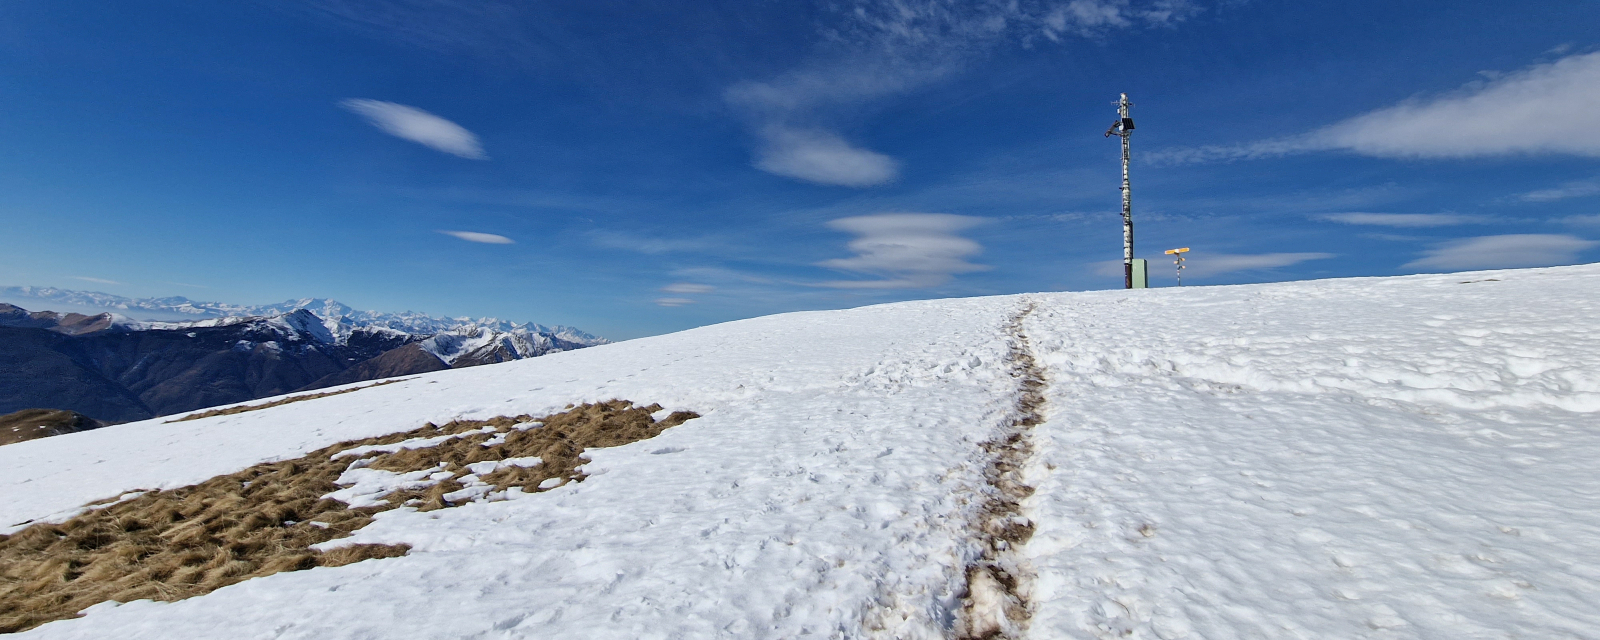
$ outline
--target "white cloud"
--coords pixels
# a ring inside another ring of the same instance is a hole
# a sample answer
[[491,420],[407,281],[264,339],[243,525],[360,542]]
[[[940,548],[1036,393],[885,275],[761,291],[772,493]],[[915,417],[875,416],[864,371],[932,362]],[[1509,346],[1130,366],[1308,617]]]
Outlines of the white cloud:
[[1485,223],[1492,221],[1492,217],[1481,215],[1457,214],[1446,213],[1430,214],[1402,213],[1371,213],[1353,212],[1315,216],[1320,219],[1355,225],[1370,225],[1407,228],[1435,227]]
[[366,99],[350,99],[339,102],[340,106],[366,118],[369,123],[388,134],[446,153],[469,159],[487,160],[488,158],[475,134],[453,122],[414,107],[388,102]]
[[695,303],[696,301],[692,299],[677,297],[668,297],[664,298],[659,298],[654,301],[658,306],[669,307],[677,307]]
[[1521,200],[1531,202],[1547,202],[1600,194],[1600,179],[1568,182],[1558,187],[1527,192],[1518,196]]
[[758,139],[755,167],[777,175],[822,184],[867,188],[892,181],[898,174],[898,162],[891,157],[847,142],[832,124],[863,104],[923,87],[947,77],[1004,43],[1015,42],[1027,47],[1041,38],[1055,41],[1068,34],[1091,35],[1114,29],[1171,24],[1197,11],[1187,0],[1050,0],[951,2],[944,0],[861,0],[827,6],[833,12],[817,55],[806,64],[765,81],[747,81],[730,86],[723,98],[747,120]]
[[514,244],[513,240],[507,237],[495,234],[466,231],[453,231],[443,230],[438,232],[440,233],[452,236],[462,240],[478,243],[493,244]]
[[92,277],[78,276],[72,276],[72,278],[101,284],[120,285],[124,283],[117,281],[106,279]]
[[757,167],[769,173],[816,183],[854,187],[868,187],[892,181],[898,176],[899,163],[889,156],[851,145],[838,136],[822,130],[799,130],[782,127],[769,127],[761,133],[764,141],[756,162]]
[[1155,163],[1176,163],[1252,159],[1323,150],[1343,150],[1369,156],[1407,158],[1461,158],[1526,154],[1561,154],[1600,157],[1600,78],[1600,52],[1576,55],[1497,76],[1487,82],[1475,82],[1449,94],[1409,100],[1342,121],[1302,135],[1234,145],[1165,150],[1145,157]]
[[715,286],[693,283],[674,283],[661,288],[662,292],[680,294],[699,294],[708,293],[714,290]]
[[1403,268],[1455,270],[1530,267],[1569,264],[1576,262],[1579,253],[1600,244],[1570,235],[1544,234],[1513,234],[1462,239],[1447,242],[1424,252],[1424,257],[1405,264]]
[[948,282],[955,274],[986,270],[991,267],[969,263],[967,259],[982,253],[982,245],[956,233],[986,222],[983,218],[947,214],[894,213],[836,219],[828,223],[829,227],[859,235],[847,245],[857,256],[823,261],[819,266],[878,276],[878,280],[847,280],[823,282],[817,286],[852,289],[887,289],[932,287]]
[[1600,226],[1600,213],[1593,215],[1578,215],[1568,216],[1555,220],[1558,222],[1565,224],[1583,226]]

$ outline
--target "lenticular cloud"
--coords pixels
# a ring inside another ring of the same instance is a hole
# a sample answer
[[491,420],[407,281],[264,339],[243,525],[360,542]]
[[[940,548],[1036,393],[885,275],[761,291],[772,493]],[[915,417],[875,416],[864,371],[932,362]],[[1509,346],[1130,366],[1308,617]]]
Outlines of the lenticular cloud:
[[982,245],[957,233],[983,223],[983,218],[948,214],[897,213],[853,217],[834,220],[827,224],[832,228],[857,234],[857,238],[847,245],[857,256],[823,261],[819,266],[879,276],[877,280],[846,280],[823,282],[820,286],[835,288],[864,289],[924,288],[945,284],[956,274],[987,270],[988,266],[970,263],[968,259],[982,252]]
[[438,233],[452,236],[465,241],[488,244],[514,244],[513,240],[507,237],[501,235],[479,232],[451,230],[443,230]]
[[488,158],[475,134],[455,123],[417,108],[390,102],[366,99],[349,99],[339,103],[342,107],[366,118],[373,126],[393,136],[420,144],[439,151],[467,159],[487,160]]

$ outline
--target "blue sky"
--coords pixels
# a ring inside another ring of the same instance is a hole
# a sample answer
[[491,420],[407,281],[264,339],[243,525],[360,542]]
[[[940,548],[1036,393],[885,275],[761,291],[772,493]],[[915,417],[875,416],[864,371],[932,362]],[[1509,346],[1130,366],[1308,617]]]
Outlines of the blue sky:
[[1185,284],[1218,284],[1577,263],[1600,257],[1600,2],[1205,2],[1193,0],[710,2],[485,2],[329,0],[225,3],[14,0],[0,5],[0,283],[249,303],[329,296],[359,308],[568,324],[621,339],[763,314],[920,298],[1121,287],[1118,146],[1103,136],[1119,91],[1134,101],[1134,210],[1140,256],[1153,259],[1153,286],[1173,285],[1162,250],[1191,246]]

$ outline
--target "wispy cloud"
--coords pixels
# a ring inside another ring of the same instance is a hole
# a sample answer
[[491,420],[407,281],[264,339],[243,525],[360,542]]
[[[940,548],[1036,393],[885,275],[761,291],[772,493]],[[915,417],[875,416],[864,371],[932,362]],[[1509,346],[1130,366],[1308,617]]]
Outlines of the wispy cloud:
[[1424,257],[1405,264],[1402,268],[1421,269],[1456,270],[1550,266],[1574,263],[1581,252],[1600,244],[1571,235],[1559,234],[1514,234],[1470,238],[1446,242],[1424,252]]
[[986,270],[991,267],[971,263],[966,260],[983,252],[981,244],[956,234],[987,221],[981,218],[948,214],[896,213],[843,218],[828,222],[829,227],[859,235],[847,245],[857,256],[823,261],[819,266],[876,276],[877,280],[839,280],[820,283],[816,286],[849,289],[891,289],[932,287],[946,283],[956,274]]
[[1371,225],[1404,228],[1417,228],[1451,226],[1466,224],[1479,224],[1493,222],[1493,217],[1482,215],[1444,213],[1429,214],[1407,213],[1375,213],[1351,212],[1319,215],[1314,217],[1319,219],[1355,225]]
[[441,230],[439,233],[452,236],[465,241],[488,244],[514,244],[513,240],[505,236],[494,234],[478,232]]
[[677,307],[695,303],[696,301],[688,298],[674,297],[668,297],[664,298],[659,298],[653,301],[659,306],[668,307]]
[[1192,254],[1186,261],[1186,274],[1195,277],[1215,276],[1225,273],[1286,267],[1308,261],[1333,258],[1336,254],[1315,252],[1252,254],[1247,255],[1235,254],[1209,254],[1202,252]]
[[1547,202],[1600,194],[1600,179],[1592,179],[1568,182],[1557,187],[1526,192],[1517,197],[1521,200],[1531,202]]
[[767,277],[739,271],[722,267],[709,267],[700,266],[674,269],[669,274],[675,277],[700,279],[729,283],[771,284],[773,280]]
[[1600,226],[1600,214],[1592,215],[1577,215],[1562,217],[1555,221],[1564,224],[1582,226]]
[[898,160],[845,139],[837,130],[842,115],[865,104],[918,89],[952,75],[997,46],[1008,42],[1029,46],[1040,41],[1180,21],[1197,10],[1187,0],[983,0],[971,3],[954,3],[941,0],[865,0],[837,6],[836,20],[825,29],[824,45],[808,63],[767,80],[741,82],[728,88],[723,98],[750,123],[757,142],[755,166],[768,173],[820,184],[865,188],[893,181],[899,174]]
[[899,175],[899,163],[889,156],[851,145],[839,136],[828,131],[815,129],[799,130],[775,125],[763,131],[764,142],[758,153],[755,166],[770,173],[815,183],[852,187],[867,187],[890,182]]
[[708,293],[716,289],[714,286],[704,284],[692,283],[674,283],[661,288],[661,291],[668,293],[681,294],[699,294]]
[[[1202,251],[1186,253],[1184,277],[1194,279],[1217,276],[1228,273],[1286,267],[1308,261],[1332,258],[1336,254],[1315,252],[1253,254],[1217,254]],[[1124,273],[1123,261],[1100,261],[1092,266],[1097,275],[1121,277]],[[1150,259],[1149,269],[1158,276],[1165,273],[1170,274],[1171,269],[1163,270],[1163,265],[1171,268],[1171,260]]]
[[366,99],[347,99],[338,104],[344,108],[364,117],[369,123],[388,134],[446,153],[468,159],[485,160],[489,159],[475,134],[455,123],[415,107],[389,102]]
[[1595,157],[1600,155],[1600,96],[1600,52],[1574,55],[1467,85],[1456,91],[1435,97],[1413,99],[1339,122],[1302,135],[1232,145],[1162,150],[1145,157],[1153,163],[1178,163],[1253,159],[1324,150],[1342,150],[1370,156],[1404,158],[1461,158],[1529,154],[1564,154]]
[[120,285],[125,283],[108,279],[82,276],[71,276],[72,278],[80,280],[102,284],[116,285]]
[[713,244],[710,240],[702,238],[681,238],[643,237],[628,233],[605,230],[596,230],[589,233],[591,241],[596,245],[605,248],[618,249],[651,255],[668,253],[691,252],[704,250]]

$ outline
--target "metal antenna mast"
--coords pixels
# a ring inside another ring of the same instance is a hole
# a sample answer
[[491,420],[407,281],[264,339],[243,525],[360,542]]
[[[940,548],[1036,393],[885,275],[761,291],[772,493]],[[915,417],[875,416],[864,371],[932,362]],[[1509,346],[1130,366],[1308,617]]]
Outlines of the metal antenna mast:
[[1119,100],[1115,103],[1118,107],[1118,119],[1105,134],[1106,138],[1115,135],[1121,138],[1122,160],[1122,214],[1124,225],[1124,248],[1125,288],[1130,289],[1134,288],[1134,268],[1133,227],[1131,216],[1131,191],[1129,177],[1130,147],[1129,138],[1135,127],[1133,121],[1129,115],[1129,108],[1134,105],[1129,102],[1126,93],[1122,93]]

